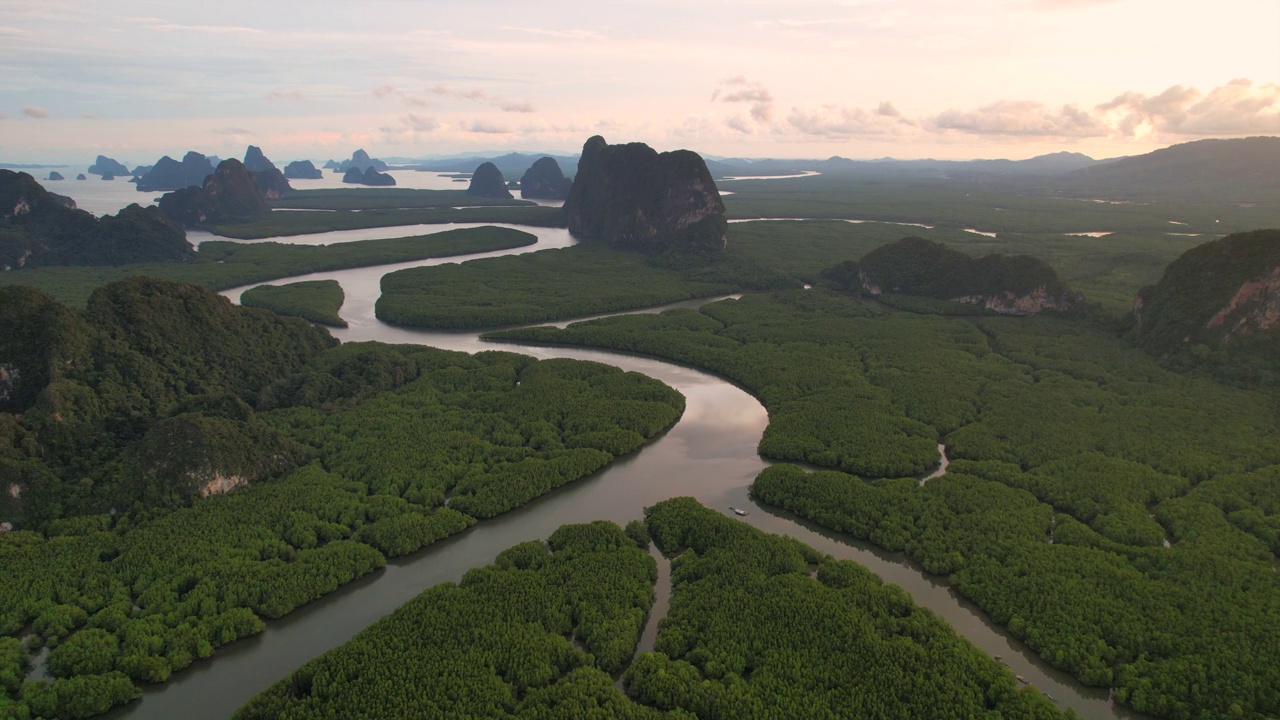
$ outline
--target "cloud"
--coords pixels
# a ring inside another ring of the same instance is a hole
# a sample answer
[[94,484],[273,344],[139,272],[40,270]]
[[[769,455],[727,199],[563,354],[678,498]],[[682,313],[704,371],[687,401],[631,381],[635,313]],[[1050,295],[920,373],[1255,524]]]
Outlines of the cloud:
[[1115,3],[1120,0],[1024,0],[1015,4],[1032,10],[1045,11],[1064,11]]
[[816,110],[793,108],[787,119],[790,126],[805,135],[818,138],[842,140],[857,137],[878,136],[898,136],[917,133],[918,129],[915,122],[902,116],[891,104],[883,101],[876,110],[872,111],[856,108],[828,105]]
[[253,135],[252,131],[244,128],[236,127],[224,127],[220,128],[216,128],[209,131],[212,134],[231,136],[248,136]]
[[771,120],[774,106],[774,99],[769,90],[760,83],[751,81],[742,76],[735,76],[721,82],[721,87],[716,89],[712,95],[712,102],[718,101],[728,103],[750,103],[749,113],[758,122],[767,122]]
[[0,112],[0,120],[3,120],[11,118],[9,114],[5,112]]
[[576,30],[554,29],[503,25],[499,29],[503,30],[544,36],[562,39],[579,40],[604,39],[600,33],[590,30]]
[[36,119],[43,119],[49,117],[49,113],[46,109],[39,107],[29,106],[22,109],[22,113],[28,117]]
[[928,127],[938,131],[953,131],[986,136],[1080,138],[1110,135],[1111,129],[1094,115],[1073,105],[1065,105],[1055,110],[1035,101],[1021,101],[1001,100],[973,111],[947,110],[928,120]]
[[1132,90],[1096,107],[1098,111],[1111,118],[1118,130],[1125,135],[1136,136],[1151,132],[1176,135],[1209,136],[1233,136],[1257,134],[1280,134],[1280,84],[1270,83],[1255,86],[1248,78],[1238,78],[1218,87],[1205,94],[1194,88],[1174,85],[1152,98]]
[[382,99],[391,95],[400,94],[402,93],[395,86],[388,84],[384,84],[373,89],[372,94],[375,98]]
[[443,84],[438,84],[430,91],[437,95],[488,104],[505,112],[528,113],[536,112],[534,106],[528,101],[520,102],[508,101],[496,96],[491,95],[480,89],[464,90],[456,89]]
[[264,95],[265,99],[271,101],[292,102],[296,102],[300,103],[305,101],[304,95],[298,91],[274,91]]
[[440,123],[433,117],[424,116],[413,113],[409,113],[401,119],[405,125],[416,132],[429,132],[440,128]]
[[97,114],[87,112],[82,114],[83,119],[93,120],[97,120]]
[[183,24],[171,22],[162,18],[150,17],[126,17],[120,19],[136,24],[141,25],[152,31],[161,32],[197,32],[217,34],[248,34],[261,35],[266,33],[260,29],[244,26],[196,24]]
[[462,129],[468,132],[486,134],[509,134],[514,131],[508,128],[483,121],[474,121],[463,126]]

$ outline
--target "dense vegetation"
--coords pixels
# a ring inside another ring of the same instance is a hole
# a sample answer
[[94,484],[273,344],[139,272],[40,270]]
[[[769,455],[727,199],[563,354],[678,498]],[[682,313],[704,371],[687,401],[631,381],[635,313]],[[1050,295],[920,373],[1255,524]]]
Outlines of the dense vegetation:
[[[874,296],[885,293],[909,295],[988,306],[1017,314],[1032,314],[1042,308],[1032,308],[1037,304],[1062,310],[1073,309],[1078,300],[1045,262],[1026,255],[989,255],[975,259],[959,251],[920,237],[908,237],[875,249],[857,261],[847,260],[823,271],[823,277],[849,292]],[[1035,296],[1039,296],[1036,302],[1028,302]]]
[[[423,224],[466,223],[510,223],[541,227],[562,227],[564,223],[560,208],[528,206],[523,204],[517,207],[499,206],[478,208],[430,207],[402,209],[372,209],[360,211],[309,211],[274,212],[264,221],[253,223],[217,226],[214,230],[216,234],[239,239],[257,239],[332,231]],[[348,200],[339,198],[333,200],[337,205],[350,204]]]
[[[948,575],[956,588],[1052,662],[1090,684],[1114,687],[1117,699],[1142,711],[1171,718],[1266,717],[1280,713],[1280,666],[1274,641],[1280,634],[1280,583],[1274,570],[1280,546],[1280,437],[1272,398],[1170,373],[1122,340],[1067,320],[950,319],[879,311],[856,301],[809,291],[756,296],[655,316],[612,318],[573,326],[499,333],[501,337],[594,345],[652,354],[710,369],[741,384],[764,401],[772,420],[759,447],[763,455],[843,470],[811,473],[789,465],[769,469],[752,486],[757,499],[793,510],[825,526],[910,554],[931,572]],[[944,442],[953,461],[946,475],[920,486],[914,475],[935,462],[934,439]]]
[[588,717],[648,718],[658,714],[632,705],[614,687],[608,673],[617,672],[630,657],[653,599],[654,560],[612,523],[563,526],[545,544],[534,541],[515,546],[500,554],[493,565],[469,571],[458,585],[444,584],[428,590],[344,645],[312,661],[255,698],[233,716],[242,719],[261,718],[521,717],[533,718]]
[[436,266],[401,270],[382,277],[382,294],[376,305],[377,318],[398,325],[441,328],[492,327],[572,317],[649,306],[732,291],[738,286],[708,273],[672,269],[649,263],[644,256],[591,243],[564,249],[547,250],[524,255],[474,260],[452,267]]
[[145,278],[134,278],[102,287],[91,296],[85,311],[74,311],[36,290],[20,287],[0,289],[0,464],[9,480],[8,492],[0,494],[0,521],[38,529],[67,516],[185,501],[230,477],[252,480],[275,475],[299,462],[299,447],[266,427],[250,410],[260,389],[301,369],[312,356],[335,343],[328,333],[300,320],[280,318],[266,311],[236,307],[204,288]]
[[[679,718],[809,717],[814,718],[1056,718],[1062,715],[1030,689],[1020,689],[1009,671],[959,638],[941,621],[855,563],[831,560],[790,539],[767,535],[682,498],[650,508],[646,528],[599,523],[563,526],[546,543],[528,542],[503,552],[493,565],[470,571],[458,585],[446,584],[430,589],[343,646],[308,663],[242,707],[236,718],[512,717]],[[648,544],[650,534],[664,552],[674,554],[671,610],[660,626],[657,652],[639,655],[623,674],[624,696],[609,678],[626,667],[653,598],[654,561],[635,544]]]
[[1141,291],[1135,306],[1134,338],[1140,346],[1178,367],[1206,369],[1239,382],[1273,384],[1280,376],[1280,247],[1280,230],[1260,230],[1233,235],[1192,248],[1170,264],[1160,282]]
[[247,307],[256,307],[270,310],[280,315],[303,318],[309,321],[333,327],[347,327],[347,323],[337,314],[346,298],[341,286],[335,279],[297,282],[279,286],[263,285],[243,291],[240,304]]
[[0,268],[6,271],[29,267],[68,265],[98,266],[130,263],[183,260],[192,254],[182,229],[165,218],[154,208],[143,208],[135,204],[128,206],[115,215],[98,218],[87,212],[75,209],[70,199],[48,192],[28,174],[0,169]]
[[68,304],[82,305],[95,288],[120,279],[140,275],[196,284],[217,290],[303,274],[484,252],[536,244],[536,236],[509,228],[482,227],[441,231],[429,235],[339,243],[318,246],[268,242],[250,244],[227,241],[207,241],[201,244],[194,262],[86,268],[82,267],[35,268],[18,272],[0,273],[0,285],[26,285],[39,288]]
[[[6,681],[0,707],[17,716],[83,717],[136,697],[135,683],[158,682],[229,641],[261,631],[263,618],[276,618],[386,563],[590,473],[676,422],[684,398],[658,381],[595,363],[534,359],[509,353],[464,354],[419,347],[356,343],[311,353],[294,364],[253,354],[256,347],[283,353],[289,346],[274,325],[330,344],[324,332],[256,310],[232,308],[202,289],[139,279],[142,288],[112,286],[96,295],[87,314],[128,318],[116,331],[136,344],[163,337],[174,345],[139,359],[125,350],[95,355],[103,339],[79,337],[79,315],[46,299],[35,315],[47,315],[49,358],[18,358],[34,377],[47,365],[54,377],[77,364],[101,365],[103,376],[76,374],[49,383],[31,399],[16,393],[12,401],[34,403],[22,416],[0,416],[11,436],[0,461],[20,474],[21,488],[0,494],[20,528],[0,536],[0,635],[30,634],[25,650],[51,647],[47,668],[57,680],[19,682],[29,659],[6,639],[0,649]],[[174,299],[229,315],[221,324],[195,322],[170,308]],[[56,385],[76,386],[63,392],[82,404],[41,412]],[[115,412],[101,429],[77,416],[87,404]],[[96,456],[60,435],[59,423],[73,424]],[[127,361],[146,384],[134,386],[110,374]],[[149,397],[156,407],[114,407],[114,397]],[[57,411],[52,430],[32,422]],[[244,353],[237,365],[216,353]],[[105,464],[100,476],[88,475],[94,461]],[[246,455],[262,468],[235,465]],[[290,467],[312,461],[272,482]],[[252,395],[253,408],[235,393]],[[257,377],[245,366],[262,365]]]

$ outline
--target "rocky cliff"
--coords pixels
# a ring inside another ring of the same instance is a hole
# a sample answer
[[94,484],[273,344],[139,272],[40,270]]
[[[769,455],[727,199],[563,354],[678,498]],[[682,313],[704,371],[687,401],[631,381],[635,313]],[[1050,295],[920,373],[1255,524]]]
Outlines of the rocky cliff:
[[543,199],[562,200],[567,199],[571,186],[573,182],[564,176],[557,161],[551,157],[542,157],[533,163],[520,179],[521,198],[532,199]]
[[47,191],[28,174],[0,169],[0,268],[7,271],[28,267],[55,265],[108,265],[184,259],[193,252],[181,228],[166,220],[154,207],[142,208],[134,203],[116,215],[99,218],[75,208],[74,201]]
[[123,164],[115,160],[102,155],[98,155],[93,165],[90,166],[87,171],[89,174],[118,176],[119,175],[129,175],[130,173],[127,167]]
[[309,160],[290,162],[284,169],[283,174],[286,179],[319,179],[323,177],[322,171],[314,166],[314,164]]
[[259,220],[264,218],[271,212],[253,176],[239,160],[229,159],[220,163],[216,171],[206,179],[200,188],[185,188],[163,195],[159,202],[159,209],[164,215],[183,227],[192,227]]
[[876,298],[887,293],[920,296],[975,306],[991,312],[1013,315],[1032,315],[1047,310],[1067,312],[1077,309],[1084,300],[1061,282],[1051,268],[1039,260],[1025,255],[989,255],[976,259],[938,243],[917,237],[908,237],[873,250],[858,261],[846,261],[823,272],[823,278],[844,289]]
[[357,149],[353,154],[351,159],[345,160],[340,163],[329,162],[325,167],[328,168],[332,167],[335,171],[344,173],[353,168],[360,170],[363,173],[370,169],[378,171],[386,171],[388,167],[386,163],[378,159],[371,158],[365,150],[361,149]]
[[466,194],[474,196],[499,199],[509,199],[513,197],[508,188],[502,173],[493,163],[485,162],[477,167],[472,176]]
[[594,136],[585,142],[575,178],[564,207],[570,233],[583,239],[600,240],[617,247],[648,252],[722,251],[726,245],[727,229],[722,200],[703,159],[697,154],[686,150],[658,153],[643,143],[609,146],[601,136]]
[[1280,230],[1271,229],[1235,234],[1194,247],[1169,265],[1158,284],[1144,289],[1135,298],[1133,336],[1139,346],[1178,367],[1201,367],[1242,382],[1280,382]]
[[60,181],[66,178],[60,173],[56,171],[51,171],[48,176],[48,180],[53,181]]
[[194,151],[186,153],[181,163],[167,156],[162,157],[145,175],[140,177],[137,183],[137,190],[149,192],[177,190],[188,187],[200,187],[206,178],[215,171],[211,161],[203,155]]
[[253,176],[258,189],[266,199],[278,199],[293,190],[283,173],[267,158],[257,146],[248,145],[243,163],[245,167]]
[[342,182],[350,184],[357,184],[371,186],[395,186],[396,182],[394,177],[388,174],[379,172],[372,167],[370,167],[363,171],[355,167],[352,167],[345,171]]

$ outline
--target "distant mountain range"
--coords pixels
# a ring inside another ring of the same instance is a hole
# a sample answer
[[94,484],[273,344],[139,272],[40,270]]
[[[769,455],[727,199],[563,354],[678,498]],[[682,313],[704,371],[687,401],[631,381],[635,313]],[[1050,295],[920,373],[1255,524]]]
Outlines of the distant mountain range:
[[[765,159],[717,158],[705,160],[710,171],[717,180],[738,176],[766,176],[795,174],[811,171],[854,179],[911,181],[932,180],[979,182],[994,189],[1078,197],[1136,200],[1150,199],[1245,202],[1274,201],[1280,192],[1280,137],[1253,137],[1249,138],[1200,140],[1176,145],[1142,155],[1101,160],[1076,152],[1058,152],[1021,160],[897,160],[893,159],[857,160],[836,156],[825,159]],[[578,156],[514,152],[492,157],[469,155],[407,163],[407,167],[442,172],[471,172],[483,162],[492,162],[507,178],[518,177],[542,156],[554,157],[568,176],[576,174]]]

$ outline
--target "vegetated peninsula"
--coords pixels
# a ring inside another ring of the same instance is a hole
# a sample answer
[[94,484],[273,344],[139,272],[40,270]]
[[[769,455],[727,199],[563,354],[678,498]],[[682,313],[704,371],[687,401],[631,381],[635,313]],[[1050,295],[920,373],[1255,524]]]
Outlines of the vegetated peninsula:
[[143,208],[136,204],[128,206],[115,215],[99,218],[79,209],[67,198],[48,192],[31,175],[0,169],[0,266],[7,270],[53,265],[110,265],[183,259],[191,255],[192,250],[182,229],[166,219],[155,207]]
[[[562,526],[546,540],[521,543],[499,554],[494,564],[469,571],[460,583],[434,586],[343,645],[311,661],[254,698],[233,716],[237,720],[313,717],[615,718],[634,720],[677,720],[683,718],[951,718],[994,717],[1024,720],[1054,720],[1065,715],[1032,688],[1020,687],[1011,671],[969,644],[938,618],[858,564],[826,557],[791,538],[766,534],[685,498],[674,498],[646,510],[647,518],[621,527],[609,522]],[[651,542],[672,559],[672,607],[659,626],[655,652],[634,652],[655,597],[656,563],[647,550]]]
[[472,175],[466,193],[473,196],[500,199],[512,199],[512,195],[508,188],[503,174],[493,163],[485,162],[478,166]]
[[572,183],[570,179],[565,177],[557,161],[552,157],[546,156],[535,161],[523,175],[519,182],[521,197],[527,199],[541,199],[562,200],[567,199]]
[[1158,284],[1144,289],[1135,298],[1133,336],[1138,345],[1178,367],[1206,369],[1240,382],[1274,384],[1280,377],[1280,230],[1270,229],[1232,235],[1197,246],[1171,263]]
[[658,153],[642,142],[610,146],[601,136],[593,136],[584,144],[575,179],[564,208],[569,230],[575,237],[603,241],[614,247],[651,253],[674,251],[723,251],[727,241],[727,222],[724,215],[724,204],[704,161],[698,154],[687,150]]
[[890,294],[921,296],[966,305],[974,305],[997,314],[1016,315],[1032,315],[1045,310],[1064,312],[1076,309],[1084,299],[1060,281],[1053,269],[1040,260],[1024,255],[988,255],[977,259],[939,243],[913,236],[877,248],[858,261],[846,261],[823,272],[823,277],[844,289],[877,298]]

